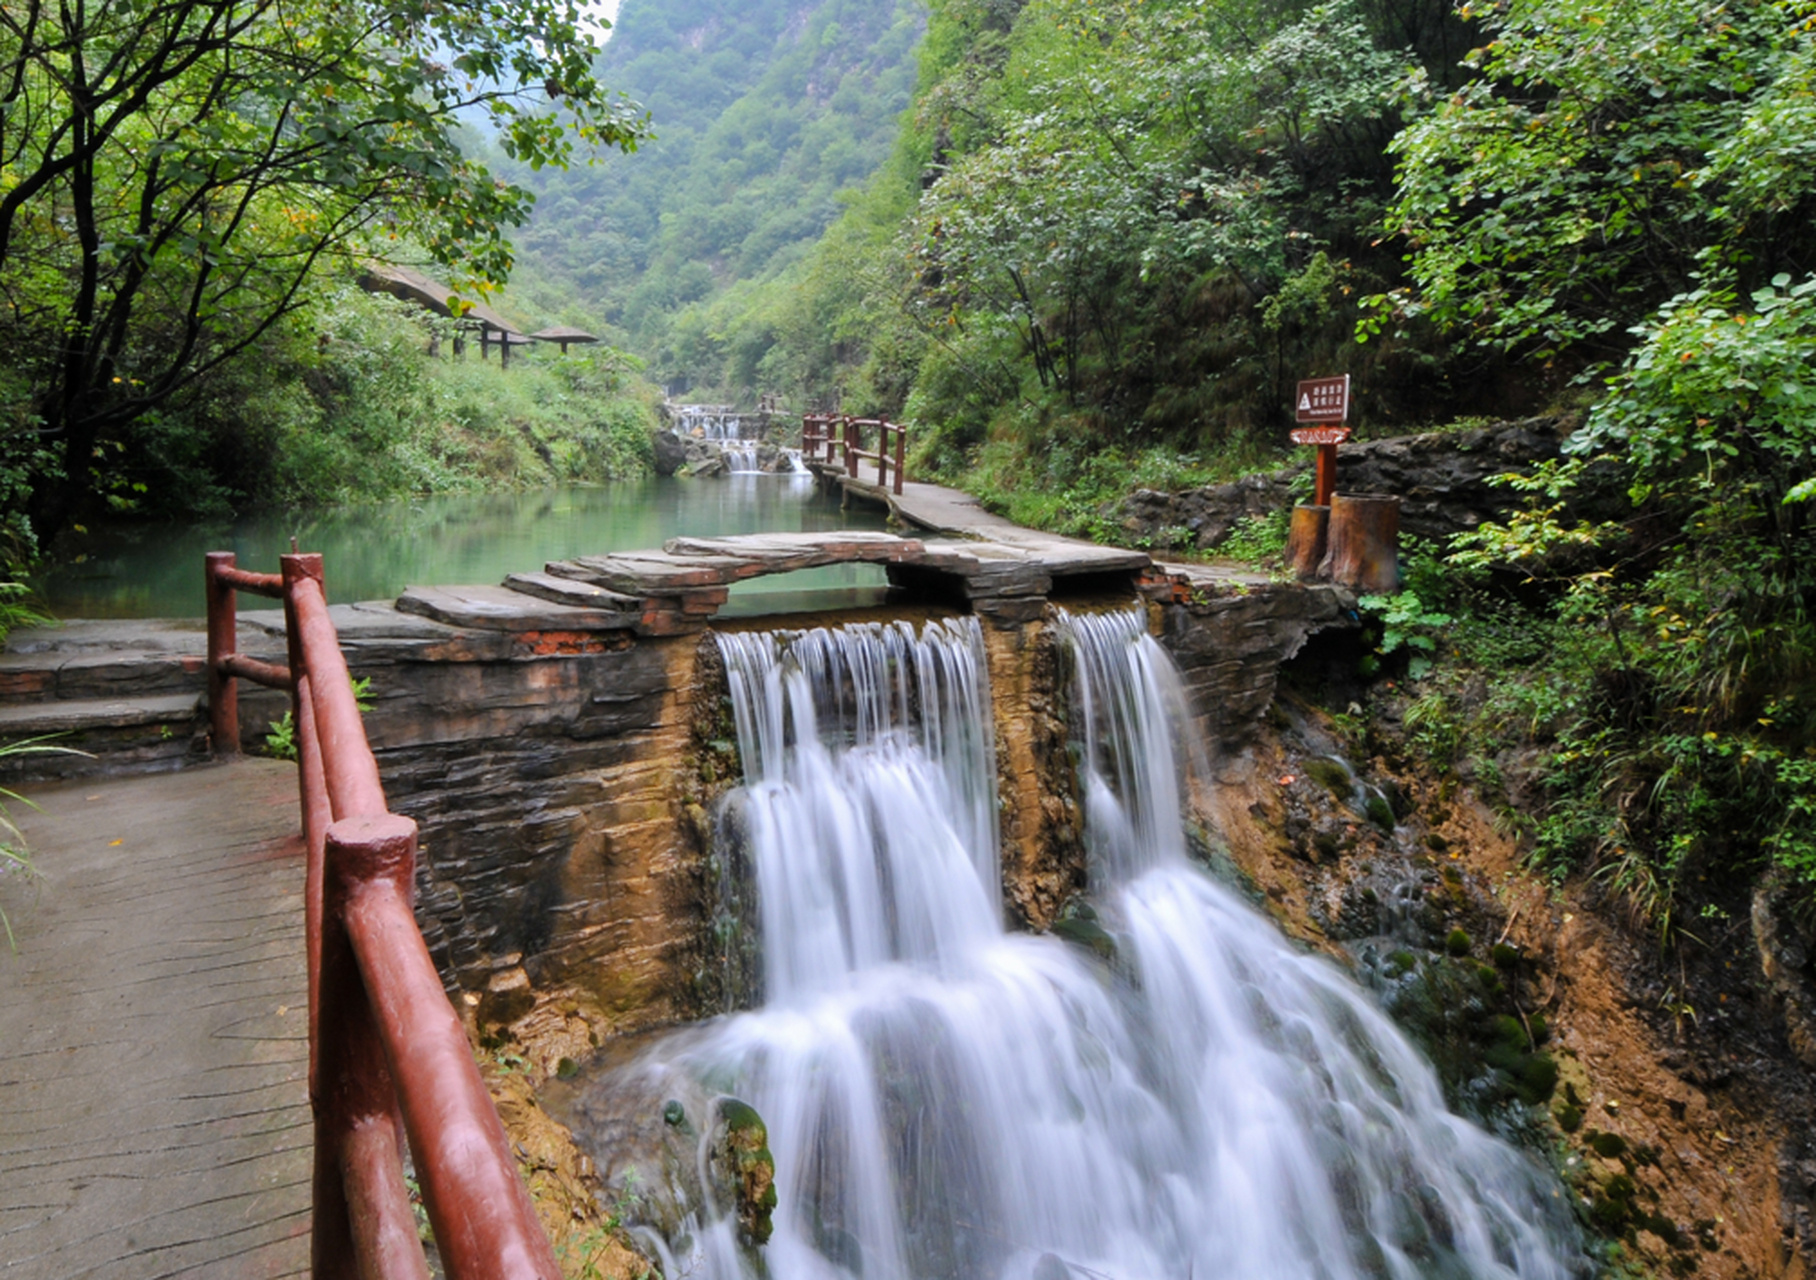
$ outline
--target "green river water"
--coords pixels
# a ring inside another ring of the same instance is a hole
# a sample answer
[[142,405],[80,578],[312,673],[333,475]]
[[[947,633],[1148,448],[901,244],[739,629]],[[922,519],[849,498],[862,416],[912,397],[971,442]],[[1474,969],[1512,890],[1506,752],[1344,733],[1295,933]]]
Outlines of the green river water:
[[[129,524],[91,529],[71,559],[46,572],[35,584],[58,618],[200,617],[203,613],[203,555],[210,550],[234,551],[242,568],[274,573],[293,536],[302,550],[323,552],[329,599],[334,603],[395,598],[407,585],[497,584],[509,573],[540,569],[548,561],[617,551],[659,548],[667,538],[843,528],[881,529],[883,513],[857,508],[842,512],[837,498],[820,494],[808,475],[741,475],[699,480],[654,478],[599,487],[578,487],[269,513],[209,525]],[[725,613],[773,612],[835,604],[871,604],[885,583],[881,568],[865,565],[830,568],[738,585]]]

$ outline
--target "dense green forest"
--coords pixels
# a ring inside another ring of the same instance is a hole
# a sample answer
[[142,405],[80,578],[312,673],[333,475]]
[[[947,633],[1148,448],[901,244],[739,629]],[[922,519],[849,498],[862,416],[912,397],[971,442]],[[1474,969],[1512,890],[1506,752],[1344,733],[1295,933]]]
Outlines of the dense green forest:
[[[1816,570],[1808,501],[1816,486],[1816,97],[1816,3],[1769,0],[1707,8],[1674,0],[1513,0],[1492,6],[1385,0],[1312,5],[1142,0],[933,0],[917,89],[892,156],[809,254],[767,279],[686,305],[691,376],[724,395],[777,390],[796,402],[890,414],[913,425],[917,473],[960,485],[1026,523],[1114,538],[1110,503],[1136,486],[1175,487],[1279,463],[1290,384],[1309,374],[1353,373],[1365,434],[1548,409],[1581,419],[1565,460],[1526,479],[1524,513],[1451,546],[1408,549],[1410,594],[1374,606],[1389,672],[1423,677],[1393,695],[1426,764],[1470,779],[1527,829],[1537,862],[1561,874],[1586,868],[1669,939],[1734,927],[1733,886],[1773,866],[1816,905]],[[1629,495],[1626,517],[1591,525],[1566,519],[1570,494],[1591,464]]]
[[530,275],[571,289],[590,313],[624,331],[656,380],[681,387],[693,376],[716,384],[718,370],[707,368],[716,346],[703,304],[744,296],[744,290],[799,261],[841,212],[841,196],[866,181],[889,151],[916,80],[914,55],[925,25],[919,0],[822,0],[814,4],[704,0],[657,4],[630,0],[599,62],[599,73],[651,110],[656,134],[633,155],[608,156],[592,166],[520,174],[540,202],[517,246]]

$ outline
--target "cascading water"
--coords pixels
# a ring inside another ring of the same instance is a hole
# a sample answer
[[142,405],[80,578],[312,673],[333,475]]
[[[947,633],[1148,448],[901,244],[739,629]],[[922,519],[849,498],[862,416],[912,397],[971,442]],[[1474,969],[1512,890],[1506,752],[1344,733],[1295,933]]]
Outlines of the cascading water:
[[721,447],[721,454],[730,473],[737,474],[746,474],[759,473],[758,448],[755,442],[727,441]]
[[[1135,613],[1060,620],[1077,665],[1073,701],[1095,893],[1118,954],[1109,964],[1059,940],[1006,933],[999,908],[993,751],[980,630],[974,621],[764,635],[721,636],[747,776],[735,803],[760,901],[765,1005],[669,1042],[647,1064],[744,1097],[766,1118],[780,1196],[765,1256],[769,1275],[787,1280],[1099,1280],[1570,1276],[1579,1254],[1556,1192],[1518,1153],[1446,1111],[1433,1071],[1337,967],[1292,948],[1273,927],[1187,861],[1182,833],[1177,715],[1185,703],[1169,664]],[[678,1259],[663,1245],[665,1272],[729,1280],[754,1274],[736,1246],[734,1223],[707,1206]]]
[[741,416],[729,406],[679,405],[673,407],[676,429],[680,434],[716,442],[743,440],[743,421]]

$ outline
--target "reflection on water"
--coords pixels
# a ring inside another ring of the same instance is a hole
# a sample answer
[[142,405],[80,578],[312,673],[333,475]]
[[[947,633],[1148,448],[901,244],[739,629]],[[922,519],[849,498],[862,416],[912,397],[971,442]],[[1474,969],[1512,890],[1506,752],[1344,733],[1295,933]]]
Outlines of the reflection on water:
[[[202,558],[207,550],[233,550],[242,568],[274,572],[293,535],[302,549],[324,553],[329,598],[335,603],[393,598],[407,585],[499,583],[509,573],[540,569],[546,561],[661,546],[666,538],[842,528],[881,529],[884,517],[870,510],[841,511],[836,498],[819,494],[808,476],[739,475],[708,480],[651,479],[617,484],[270,513],[210,525],[137,524],[92,529],[79,561],[49,570],[37,583],[57,617],[193,617],[203,615]],[[812,583],[790,579],[790,588],[874,588],[882,573],[870,565],[814,571],[824,578]]]

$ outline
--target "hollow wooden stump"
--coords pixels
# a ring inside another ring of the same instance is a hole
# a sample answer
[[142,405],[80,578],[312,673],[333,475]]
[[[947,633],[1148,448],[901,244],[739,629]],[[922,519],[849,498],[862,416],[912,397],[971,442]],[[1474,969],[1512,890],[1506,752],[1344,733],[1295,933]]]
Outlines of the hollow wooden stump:
[[1329,516],[1328,549],[1320,575],[1338,584],[1371,594],[1398,591],[1400,584],[1397,548],[1401,500],[1396,496],[1363,494],[1353,495],[1334,495]]
[[1330,510],[1328,506],[1301,504],[1294,508],[1284,557],[1286,566],[1299,581],[1316,578],[1327,551]]

